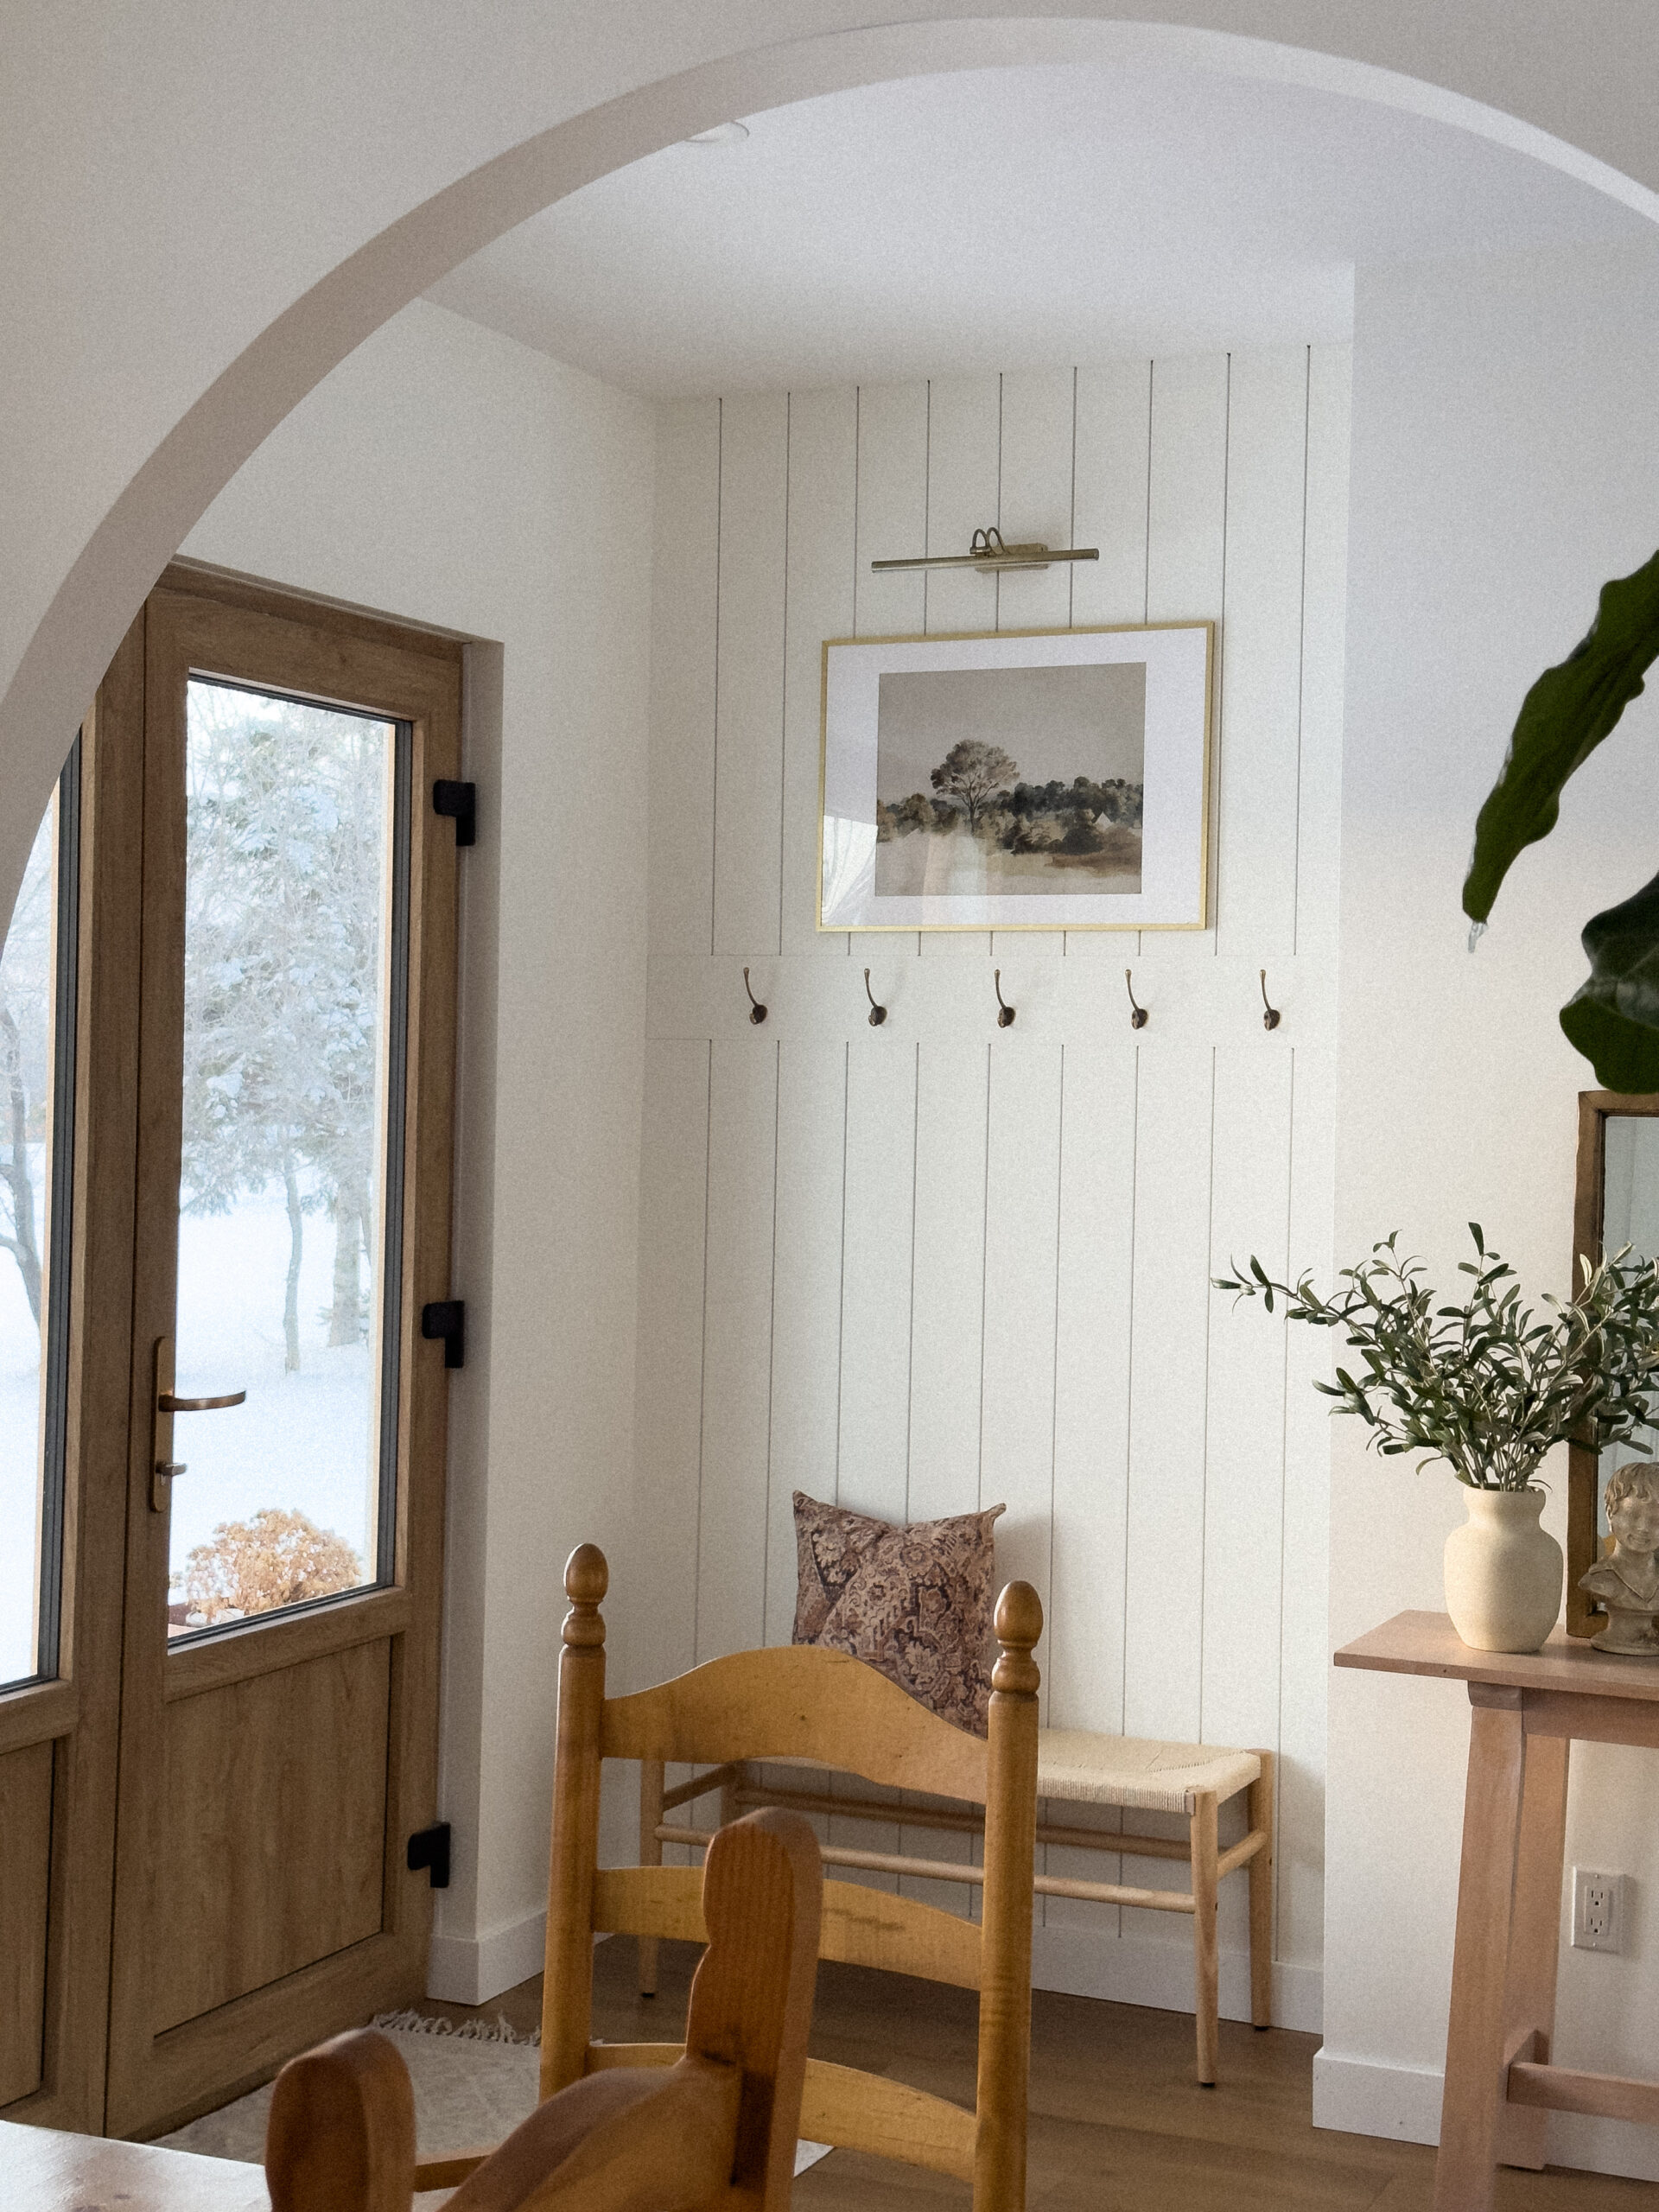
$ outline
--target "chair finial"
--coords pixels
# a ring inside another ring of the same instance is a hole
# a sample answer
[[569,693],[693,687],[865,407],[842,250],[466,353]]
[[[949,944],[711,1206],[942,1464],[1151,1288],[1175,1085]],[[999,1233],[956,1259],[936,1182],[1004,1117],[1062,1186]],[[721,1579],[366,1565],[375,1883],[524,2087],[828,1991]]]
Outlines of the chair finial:
[[1034,1696],[1040,1682],[1039,1672],[1030,1654],[1041,1636],[1044,1624],[1041,1600],[1034,1588],[1024,1580],[1006,1585],[997,1601],[994,1623],[1001,1650],[993,1671],[992,1688],[998,1692]]
[[564,1571],[564,1587],[572,1605],[563,1625],[563,1642],[568,1646],[593,1646],[605,1643],[605,1625],[598,1610],[608,1589],[608,1567],[604,1554],[598,1546],[585,1542],[571,1553]]

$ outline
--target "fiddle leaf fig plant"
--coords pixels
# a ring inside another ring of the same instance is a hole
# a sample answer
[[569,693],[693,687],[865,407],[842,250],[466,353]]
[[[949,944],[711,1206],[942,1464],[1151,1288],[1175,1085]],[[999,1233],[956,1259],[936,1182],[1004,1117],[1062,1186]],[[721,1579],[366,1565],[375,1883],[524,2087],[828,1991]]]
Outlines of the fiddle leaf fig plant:
[[1659,1268],[1623,1252],[1585,1271],[1580,1296],[1570,1303],[1544,1294],[1545,1315],[1522,1305],[1516,1272],[1485,1245],[1480,1225],[1469,1224],[1476,1256],[1459,1266],[1471,1285],[1463,1302],[1438,1303],[1421,1261],[1397,1254],[1397,1232],[1374,1246],[1370,1260],[1340,1272],[1337,1292],[1321,1297],[1306,1273],[1294,1285],[1273,1281],[1255,1257],[1214,1286],[1262,1302],[1269,1313],[1280,1300],[1291,1320],[1344,1331],[1359,1361],[1314,1386],[1370,1426],[1371,1444],[1385,1457],[1420,1452],[1447,1463],[1460,1482],[1474,1489],[1519,1491],[1530,1488],[1545,1454],[1560,1441],[1579,1442],[1593,1450],[1642,1435],[1650,1425],[1650,1394],[1659,1393]]
[[[1497,781],[1480,810],[1463,898],[1464,910],[1478,930],[1485,925],[1509,868],[1525,846],[1548,835],[1557,821],[1561,789],[1616,726],[1627,705],[1643,691],[1647,671],[1659,653],[1659,552],[1640,569],[1603,587],[1592,629],[1564,662],[1543,672],[1525,696]],[[1570,1042],[1591,1062],[1603,1087],[1626,1093],[1659,1090],[1659,875],[1630,899],[1592,918],[1581,935],[1592,972],[1559,1017]]]

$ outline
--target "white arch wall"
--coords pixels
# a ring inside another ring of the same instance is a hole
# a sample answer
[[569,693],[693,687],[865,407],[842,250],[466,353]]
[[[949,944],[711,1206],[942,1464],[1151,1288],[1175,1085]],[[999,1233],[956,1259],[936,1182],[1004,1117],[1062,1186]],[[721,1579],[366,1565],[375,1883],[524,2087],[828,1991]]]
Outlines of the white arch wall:
[[1338,0],[1185,0],[1179,24],[1146,24],[1104,0],[1037,16],[1027,0],[991,0],[963,22],[949,0],[899,0],[874,24],[868,0],[728,0],[697,10],[645,0],[624,15],[569,0],[506,0],[461,14],[432,0],[299,0],[280,10],[228,15],[204,0],[69,14],[43,0],[22,0],[8,17],[7,67],[0,82],[0,210],[4,210],[0,432],[0,773],[18,778],[17,805],[0,810],[0,909],[8,906],[63,741],[154,575],[257,443],[337,362],[435,277],[493,236],[584,180],[728,114],[875,78],[1012,60],[1145,54],[1294,76],[1439,113],[1530,148],[1647,207],[1659,177],[1644,97],[1659,60],[1659,20],[1611,0],[1516,0],[1498,23],[1428,0],[1358,11]]
[[[1525,689],[1588,627],[1600,582],[1637,566],[1659,542],[1659,443],[1649,397],[1659,376],[1659,251],[1434,264],[1362,276],[1357,292],[1338,1020],[1337,1244],[1345,1261],[1395,1227],[1445,1282],[1467,1250],[1470,1218],[1517,1267],[1529,1292],[1569,1290],[1577,1092],[1594,1079],[1560,1033],[1555,1014],[1586,972],[1577,935],[1590,914],[1635,890],[1659,868],[1659,701],[1643,697],[1569,789],[1557,831],[1516,862],[1477,956],[1468,956],[1458,898],[1475,818]],[[1343,1673],[1331,1678],[1325,2048],[1316,2068],[1316,2115],[1325,2124],[1433,2141],[1438,2123],[1468,1724],[1467,1700],[1452,1686]],[[1637,1907],[1625,1956],[1563,1950],[1558,2062],[1649,2077],[1659,2043],[1659,1763],[1651,1753],[1574,1746],[1568,1859],[1633,1876]],[[1331,1636],[1334,1646],[1404,1608],[1442,1609],[1440,1550],[1463,1506],[1449,1476],[1368,1456],[1353,1424],[1333,1429]],[[1654,2132],[1551,2115],[1551,2160],[1659,2180]],[[1564,1535],[1565,1467],[1552,1466],[1548,1522]]]

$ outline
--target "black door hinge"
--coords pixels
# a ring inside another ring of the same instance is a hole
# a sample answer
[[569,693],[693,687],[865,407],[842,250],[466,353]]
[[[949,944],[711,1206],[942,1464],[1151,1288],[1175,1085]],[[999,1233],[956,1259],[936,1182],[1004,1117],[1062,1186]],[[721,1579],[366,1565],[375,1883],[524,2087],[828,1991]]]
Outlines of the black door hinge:
[[433,1889],[447,1889],[450,1883],[451,1857],[451,1825],[442,1821],[410,1836],[407,1847],[407,1865],[410,1872],[429,1870],[429,1884]]
[[443,1341],[445,1347],[444,1363],[447,1369],[461,1369],[465,1364],[465,1301],[448,1300],[427,1303],[422,1307],[421,1325],[423,1339]]
[[436,816],[454,819],[456,848],[471,847],[476,843],[476,784],[469,781],[436,779],[432,787],[432,806]]

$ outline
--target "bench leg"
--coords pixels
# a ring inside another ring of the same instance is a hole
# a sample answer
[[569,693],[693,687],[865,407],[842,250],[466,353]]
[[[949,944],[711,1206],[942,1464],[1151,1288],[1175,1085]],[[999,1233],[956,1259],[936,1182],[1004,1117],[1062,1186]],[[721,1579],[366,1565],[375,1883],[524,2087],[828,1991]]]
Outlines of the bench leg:
[[1205,2087],[1215,2086],[1218,2056],[1217,1799],[1214,1792],[1199,1793],[1190,1822],[1192,1891],[1194,1901],[1195,2001],[1198,2081]]
[[1262,1770],[1258,1780],[1250,1786],[1247,1800],[1247,1816],[1250,1830],[1263,1832],[1268,1840],[1248,1865],[1251,2019],[1259,2031],[1272,2025],[1273,1904],[1275,1822],[1274,1755],[1264,1751],[1259,1754]]
[[[664,1763],[659,1760],[641,1760],[640,1770],[639,1861],[642,1866],[661,1866],[663,1861],[663,1846],[655,1831],[664,1820]],[[641,1998],[654,1997],[658,1989],[658,1937],[643,1935],[638,1938],[638,1988]]]

